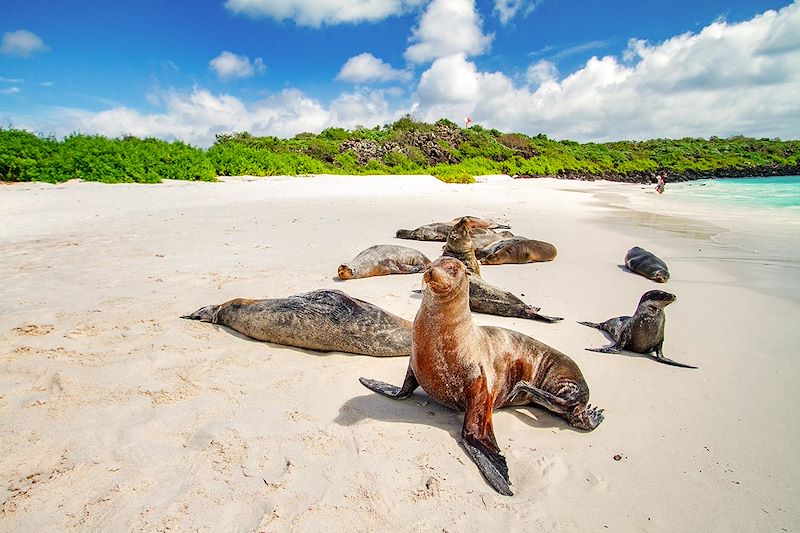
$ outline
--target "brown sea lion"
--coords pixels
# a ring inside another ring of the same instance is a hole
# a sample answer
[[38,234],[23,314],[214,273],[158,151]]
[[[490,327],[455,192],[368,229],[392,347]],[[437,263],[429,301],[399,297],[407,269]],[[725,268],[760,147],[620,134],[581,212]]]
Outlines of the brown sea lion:
[[401,387],[370,379],[360,378],[361,383],[371,390],[395,399],[405,399],[420,385],[436,401],[455,410],[465,411],[462,445],[491,486],[501,494],[511,495],[507,465],[494,436],[491,411],[508,406],[537,405],[564,416],[570,424],[581,429],[592,430],[603,421],[602,411],[588,404],[589,390],[583,375],[575,362],[566,355],[526,335],[503,328],[476,325],[472,319],[468,302],[469,283],[465,266],[459,261],[446,256],[433,262],[423,276],[426,286],[421,305],[414,322],[412,351],[405,379]]
[[473,226],[473,222],[470,217],[463,217],[451,228],[447,238],[446,243],[443,248],[443,256],[447,256],[455,258],[463,262],[470,273],[480,276],[480,265],[475,255],[475,251],[470,232]]
[[516,264],[553,261],[557,254],[556,246],[546,242],[530,239],[519,236],[501,240],[474,251],[481,264],[487,265]]
[[[403,229],[397,230],[396,234],[396,238],[429,241],[446,241],[450,229],[464,217],[460,217],[448,222],[436,222],[421,226],[413,230]],[[494,233],[493,229],[508,229],[509,226],[500,224],[494,221],[477,217],[466,216],[472,222],[473,234],[487,234]]]
[[650,252],[637,246],[632,248],[626,253],[624,261],[627,268],[633,272],[663,284],[669,280],[670,274],[666,264],[659,258]]
[[376,356],[401,356],[410,354],[412,334],[412,323],[365,301],[351,297],[341,291],[322,289],[283,298],[254,300],[248,299],[235,299],[219,305],[206,306],[183,318],[223,325],[254,339],[279,344],[321,351],[334,351]]
[[600,348],[587,348],[587,350],[605,353],[618,353],[622,350],[627,350],[648,355],[655,352],[655,360],[665,364],[686,368],[697,368],[697,367],[677,362],[664,356],[662,347],[664,342],[665,320],[664,308],[676,299],[676,295],[658,290],[652,290],[643,294],[633,316],[621,316],[613,318],[601,323],[579,322],[581,324],[607,332],[615,342],[611,346]]
[[352,260],[338,267],[338,278],[345,280],[393,274],[407,274],[421,272],[430,264],[430,260],[421,252],[412,248],[394,245],[375,245],[361,252]]

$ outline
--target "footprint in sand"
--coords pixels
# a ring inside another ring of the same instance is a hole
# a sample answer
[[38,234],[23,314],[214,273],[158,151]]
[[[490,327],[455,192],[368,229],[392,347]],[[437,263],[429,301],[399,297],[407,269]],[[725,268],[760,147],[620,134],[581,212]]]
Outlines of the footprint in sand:
[[12,329],[12,332],[20,336],[41,336],[46,335],[52,332],[56,328],[52,325],[47,325],[27,324],[25,325],[16,327]]

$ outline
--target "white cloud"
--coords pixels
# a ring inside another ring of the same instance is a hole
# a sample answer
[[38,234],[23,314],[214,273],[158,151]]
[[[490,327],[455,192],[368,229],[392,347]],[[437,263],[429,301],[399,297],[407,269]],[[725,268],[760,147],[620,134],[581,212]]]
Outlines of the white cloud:
[[24,30],[18,30],[11,32],[6,32],[3,36],[2,42],[0,44],[0,53],[27,58],[38,52],[43,52],[49,50],[40,37],[30,31]]
[[395,69],[370,53],[362,53],[348,59],[339,72],[337,79],[353,83],[363,83],[375,81],[410,80],[411,76],[411,71]]
[[414,63],[421,63],[457,54],[476,55],[485,51],[493,40],[493,35],[483,35],[481,27],[481,19],[477,11],[473,0],[432,0],[421,17],[419,24],[413,31],[410,39],[412,43],[405,52],[405,58]]
[[16,86],[12,86],[4,89],[0,89],[0,94],[5,95],[12,95],[21,92],[20,88]]
[[555,137],[582,140],[605,140],[742,134],[746,135],[791,138],[800,137],[800,45],[800,4],[796,3],[777,11],[768,11],[748,21],[733,24],[717,21],[696,34],[688,33],[657,44],[632,40],[627,63],[611,56],[591,59],[581,68],[559,82],[551,64],[540,62],[528,68],[527,84],[517,85],[505,74],[481,72],[462,56],[440,59],[422,74],[414,105],[415,114],[426,120],[434,120],[444,116],[457,121],[467,113],[477,122],[506,131],[519,131],[531,134],[542,132]]
[[264,72],[265,66],[261,57],[257,58],[251,63],[250,59],[246,56],[241,56],[228,51],[223,51],[220,55],[213,59],[209,63],[210,67],[214,70],[219,78],[225,80],[230,79],[251,77]]
[[528,2],[524,0],[495,0],[495,5],[494,10],[497,14],[501,24],[505,25],[521,11],[525,17],[526,16],[533,12],[544,0],[536,0]]
[[353,127],[359,124],[372,126],[384,123],[397,117],[400,113],[391,113],[381,91],[363,91],[342,94],[327,107],[296,89],[287,89],[259,101],[248,103],[228,94],[214,94],[204,88],[195,88],[191,92],[169,91],[159,95],[158,100],[163,106],[163,112],[145,113],[122,106],[98,112],[62,108],[53,113],[55,121],[14,120],[17,126],[39,131],[51,132],[60,137],[73,132],[96,133],[112,137],[128,134],[143,137],[152,136],[165,139],[179,139],[200,146],[212,145],[216,133],[247,131],[255,135],[270,135],[287,138],[304,131],[317,132],[332,126]]
[[231,11],[254,18],[272,18],[280,21],[289,19],[302,26],[319,27],[324,24],[334,25],[343,23],[372,22],[382,20],[389,17],[399,15],[416,6],[420,5],[425,0],[228,0],[224,6]]

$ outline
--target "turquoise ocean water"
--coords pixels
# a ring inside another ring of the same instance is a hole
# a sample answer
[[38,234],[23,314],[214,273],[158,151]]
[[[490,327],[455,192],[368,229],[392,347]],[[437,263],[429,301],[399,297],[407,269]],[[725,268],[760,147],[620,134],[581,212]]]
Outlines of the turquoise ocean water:
[[736,206],[772,209],[800,209],[800,176],[781,176],[775,177],[741,178],[705,180],[672,184],[667,184],[667,194],[676,195],[687,201],[706,202],[712,204],[724,204]]
[[800,176],[782,176],[707,180],[667,184],[665,194],[659,195],[648,185],[639,200],[644,202],[643,206],[656,212],[703,221],[717,228],[716,234],[710,238],[725,249],[725,253],[709,257],[709,259],[734,266],[739,273],[744,273],[748,281],[756,288],[784,297],[800,301]]

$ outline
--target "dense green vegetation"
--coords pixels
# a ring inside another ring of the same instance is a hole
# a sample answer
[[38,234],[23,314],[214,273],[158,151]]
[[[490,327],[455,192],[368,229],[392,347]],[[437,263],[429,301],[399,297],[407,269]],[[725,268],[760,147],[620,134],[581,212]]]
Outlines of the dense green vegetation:
[[75,134],[60,140],[14,129],[0,129],[0,180],[60,182],[75,178],[92,181],[157,183],[162,179],[213,180],[216,176],[237,175],[293,175],[323,173],[342,174],[433,174],[444,181],[461,183],[474,181],[473,176],[502,173],[525,176],[555,176],[592,179],[599,178],[629,181],[651,181],[658,172],[671,180],[721,176],[797,174],[800,166],[800,142],[738,137],[701,139],[693,138],[582,144],[568,140],[554,141],[544,135],[530,136],[473,126],[465,129],[445,119],[431,125],[406,116],[393,123],[369,129],[361,127],[351,130],[330,127],[318,134],[302,133],[290,139],[252,136],[248,133],[220,134],[210,149],[204,150],[183,143],[132,137],[110,139],[102,136]]

